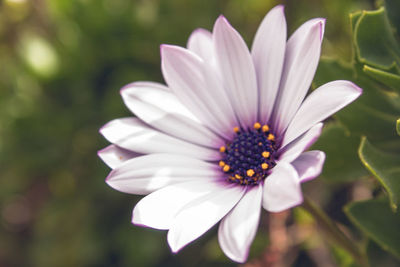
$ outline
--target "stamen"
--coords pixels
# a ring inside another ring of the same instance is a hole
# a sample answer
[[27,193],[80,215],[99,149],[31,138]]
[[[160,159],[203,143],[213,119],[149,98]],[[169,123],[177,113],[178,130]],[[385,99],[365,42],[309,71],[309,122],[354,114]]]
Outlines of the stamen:
[[228,165],[224,165],[223,167],[223,171],[226,172],[228,172],[230,170],[230,166]]
[[232,140],[219,148],[222,157],[218,164],[222,170],[227,176],[227,181],[241,185],[257,185],[265,179],[269,174],[270,169],[275,166],[275,154],[278,147],[275,141],[275,136],[271,131],[268,125],[263,125],[258,122],[255,122],[252,127],[246,129],[238,127],[234,127],[233,130],[236,134]]
[[269,165],[266,163],[262,163],[261,166],[263,170],[264,170],[268,169]]
[[247,176],[251,177],[255,174],[254,170],[250,169],[249,170],[248,169],[246,173],[247,175]]
[[266,151],[264,151],[263,153],[262,151],[262,155],[264,158],[268,158],[270,156],[270,152]]

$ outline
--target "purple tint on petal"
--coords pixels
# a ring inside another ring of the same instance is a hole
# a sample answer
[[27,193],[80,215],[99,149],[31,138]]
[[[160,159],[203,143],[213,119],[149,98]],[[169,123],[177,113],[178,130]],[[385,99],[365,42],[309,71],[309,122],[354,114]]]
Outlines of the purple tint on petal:
[[352,102],[360,96],[362,92],[361,88],[360,88],[351,82],[343,80],[338,80],[327,83],[321,86],[312,92],[304,101],[294,116],[293,120],[290,123],[285,133],[282,145],[283,146],[289,143],[308,130],[313,125],[325,119]]
[[322,30],[324,26],[324,19],[317,18],[308,21],[301,25],[289,39],[286,46],[285,56],[279,92],[274,107],[272,119],[272,125],[277,135],[280,135],[284,132],[296,113],[308,91],[316,71],[320,55]]
[[310,146],[316,142],[320,135],[322,131],[323,125],[323,123],[318,123],[312,127],[305,133],[280,149],[278,154],[279,160],[281,160],[287,162],[291,162],[297,158],[303,151],[307,150]]
[[303,153],[294,161],[292,163],[299,175],[299,180],[300,178],[301,183],[306,182],[315,178],[321,173],[323,168],[324,162],[326,157],[324,152],[320,151],[309,151]]
[[125,149],[123,149],[115,145],[110,145],[98,151],[97,154],[109,167],[113,169],[121,165],[125,161],[130,159],[142,155]]

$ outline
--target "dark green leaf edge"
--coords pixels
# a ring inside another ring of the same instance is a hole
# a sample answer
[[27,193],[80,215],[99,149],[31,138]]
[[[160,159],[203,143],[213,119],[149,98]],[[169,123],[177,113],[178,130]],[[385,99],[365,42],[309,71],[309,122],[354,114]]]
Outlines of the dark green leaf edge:
[[396,130],[398,135],[400,136],[400,117],[396,122]]
[[346,215],[354,225],[358,228],[368,237],[369,237],[385,250],[390,252],[391,253],[399,259],[400,259],[400,255],[398,251],[394,251],[388,246],[382,242],[372,234],[362,225],[359,222],[351,213],[350,211],[353,206],[360,204],[364,204],[371,201],[378,202],[388,202],[386,198],[382,197],[379,198],[361,201],[355,201],[350,203],[343,207],[343,210]]
[[365,136],[362,136],[360,145],[358,151],[359,156],[361,160],[361,161],[367,169],[371,172],[388,194],[389,196],[390,201],[390,205],[393,211],[396,212],[397,210],[397,204],[394,200],[395,196],[393,195],[393,191],[389,188],[387,184],[378,174],[375,170],[367,161],[364,156],[363,151],[364,146],[365,148],[365,144],[370,144]]
[[395,74],[384,71],[366,65],[363,66],[363,71],[372,78],[378,81],[392,89],[396,91],[400,92],[400,76]]
[[[359,48],[357,37],[359,25],[361,24],[364,18],[369,15],[373,15],[378,14],[382,12],[386,13],[385,7],[380,7],[379,9],[370,11],[365,10],[356,12],[350,14],[351,23],[352,27],[353,41],[353,45],[355,52],[354,54],[356,59],[360,62],[364,64],[371,64],[381,69],[389,70],[394,69],[398,69],[399,67],[395,61],[400,59],[396,52],[400,51],[393,51],[388,49],[391,53],[394,58],[392,64],[388,66],[384,66],[379,64],[375,64],[367,61],[369,60],[361,56],[361,52]],[[393,35],[391,35],[390,41],[397,49],[397,44]],[[390,27],[390,24],[386,16],[386,22]]]

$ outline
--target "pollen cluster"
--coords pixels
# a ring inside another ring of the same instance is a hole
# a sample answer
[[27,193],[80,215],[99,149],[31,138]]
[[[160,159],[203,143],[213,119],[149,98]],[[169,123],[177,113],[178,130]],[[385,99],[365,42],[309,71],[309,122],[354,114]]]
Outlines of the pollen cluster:
[[241,128],[237,127],[234,128],[235,136],[232,141],[227,143],[219,149],[222,155],[222,160],[218,163],[223,172],[227,173],[227,180],[230,182],[242,185],[258,185],[268,174],[269,170],[276,165],[274,158],[276,149],[277,151],[275,136],[271,131],[269,125],[262,125],[257,122],[254,124],[252,129],[245,130]]

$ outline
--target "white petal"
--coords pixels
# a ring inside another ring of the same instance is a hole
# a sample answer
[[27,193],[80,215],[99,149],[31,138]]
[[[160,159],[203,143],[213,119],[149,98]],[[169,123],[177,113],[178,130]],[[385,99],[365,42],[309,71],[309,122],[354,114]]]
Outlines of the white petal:
[[280,212],[293,207],[302,203],[303,199],[300,185],[300,181],[297,172],[291,164],[284,162],[280,162],[272,169],[272,173],[265,179],[264,183],[263,202],[263,206],[267,211],[274,212]]
[[325,19],[313,19],[303,24],[289,39],[286,46],[285,57],[280,87],[277,99],[275,103],[273,115],[273,128],[279,136],[284,131],[298,109],[306,94],[310,86],[318,64],[325,22]]
[[224,83],[237,116],[242,126],[246,128],[252,126],[257,121],[258,105],[258,100],[257,83],[255,69],[250,53],[244,41],[239,34],[229,23],[223,16],[220,16],[215,23],[213,31],[213,37],[214,45],[217,61],[222,77]]
[[217,150],[208,148],[193,144],[187,142],[167,135],[149,127],[138,119],[136,118],[124,118],[120,119],[116,119],[103,126],[100,131],[103,136],[109,141],[123,148],[143,154],[160,153],[169,153],[185,155],[191,157],[212,161],[213,160],[219,160],[221,156]]
[[284,13],[284,6],[279,5],[270,10],[262,22],[256,33],[252,48],[252,56],[256,71],[259,90],[259,118],[262,123],[267,123],[271,115],[279,86],[284,59],[287,33],[287,28]]
[[314,178],[318,176],[322,171],[323,165],[326,157],[324,152],[320,151],[309,151],[302,153],[296,160],[291,163],[298,173],[301,182],[305,182]]
[[114,145],[110,145],[105,148],[101,150],[98,151],[98,155],[109,167],[113,169],[121,165],[125,161],[138,156],[141,154],[124,149]]
[[179,100],[170,92],[168,88],[160,84],[145,82],[136,82],[128,85],[121,89],[122,98],[129,109],[142,120],[153,127],[168,134],[187,141],[198,144],[211,147],[219,147],[223,142],[220,138],[200,123],[196,117],[183,106]]
[[300,154],[311,146],[317,140],[321,133],[323,125],[323,123],[318,123],[301,136],[289,144],[284,147],[279,151],[280,155],[279,156],[279,160],[287,162],[291,162],[297,158]]
[[199,56],[205,61],[211,61],[214,59],[214,55],[212,38],[212,34],[207,30],[199,28],[194,31],[193,31],[188,40],[187,47],[189,50],[193,52]]
[[218,192],[213,192],[186,205],[180,213],[176,216],[168,233],[167,239],[171,249],[175,253],[177,252],[182,248],[203,234],[219,221],[223,217],[236,205],[243,195],[245,191],[245,187],[232,184],[231,185],[227,184],[226,187]]
[[328,117],[352,102],[360,96],[362,92],[362,90],[354,84],[348,81],[338,80],[327,83],[318,88],[309,95],[303,103],[290,124],[284,137],[283,142],[283,146],[293,140],[306,131],[312,126]]
[[165,187],[150,194],[138,202],[133,211],[132,223],[139,225],[142,225],[161,230],[168,229],[172,226],[174,219],[178,213],[186,205],[192,201],[206,195],[213,193],[218,193],[221,189],[221,185],[214,179],[202,179],[205,177],[194,180],[189,180],[186,182],[176,184]]
[[246,261],[251,244],[256,234],[259,222],[261,210],[262,195],[263,189],[262,185],[249,187],[245,194],[239,202],[222,220],[219,226],[218,235],[219,245],[227,256],[234,261],[242,263]]
[[134,194],[147,194],[166,186],[174,183],[183,182],[192,179],[212,179],[217,179],[221,174],[219,167],[215,164],[210,163],[180,155],[168,154],[152,154],[144,156],[138,157],[125,161],[122,165],[111,171],[106,180],[107,184],[118,191]]
[[209,128],[228,139],[232,138],[233,135],[232,128],[236,126],[237,122],[234,111],[230,103],[222,84],[213,71],[200,57],[188,50],[177,46],[162,45],[162,68],[164,77],[167,83],[184,105],[189,109],[205,124],[209,126]]

